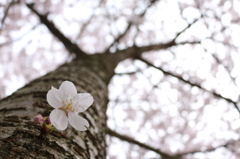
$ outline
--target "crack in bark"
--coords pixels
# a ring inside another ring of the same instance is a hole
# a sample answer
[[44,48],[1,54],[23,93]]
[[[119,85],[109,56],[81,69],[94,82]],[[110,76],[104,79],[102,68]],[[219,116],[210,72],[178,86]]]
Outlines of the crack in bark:
[[0,112],[4,112],[4,113],[9,111],[13,111],[26,110],[26,108],[24,107],[17,107],[15,108],[6,108],[0,109]]

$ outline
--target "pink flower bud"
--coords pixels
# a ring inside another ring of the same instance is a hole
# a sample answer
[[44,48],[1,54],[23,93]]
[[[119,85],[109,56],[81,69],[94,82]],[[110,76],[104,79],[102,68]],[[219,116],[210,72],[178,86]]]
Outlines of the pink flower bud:
[[33,117],[34,121],[34,123],[38,124],[42,124],[44,121],[44,119],[42,115],[40,114],[38,115],[37,115]]
[[45,121],[47,125],[48,124],[51,124],[50,117],[47,117]]

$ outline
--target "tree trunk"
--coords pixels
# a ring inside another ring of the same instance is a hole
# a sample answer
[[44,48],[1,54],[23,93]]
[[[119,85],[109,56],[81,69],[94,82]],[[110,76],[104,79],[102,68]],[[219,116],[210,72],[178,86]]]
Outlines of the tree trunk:
[[[114,70],[118,62],[122,60],[122,55],[113,59],[111,54],[102,55],[96,54],[76,59],[69,63],[63,65],[54,71],[46,75],[31,82],[8,97],[0,101],[0,156],[4,158],[55,158],[105,158],[106,154],[105,150],[106,146],[105,140],[107,99],[108,95],[107,85],[111,78]],[[32,117],[41,113],[44,116],[48,116],[53,108],[46,102],[46,92],[53,86],[58,89],[60,85],[65,79],[73,82],[77,88],[78,92],[89,92],[94,98],[94,103],[89,109],[80,115],[88,120],[90,124],[90,126],[87,131],[80,132],[69,126],[66,130],[62,132],[55,130],[48,134],[44,135],[41,131],[41,127],[33,123]]]

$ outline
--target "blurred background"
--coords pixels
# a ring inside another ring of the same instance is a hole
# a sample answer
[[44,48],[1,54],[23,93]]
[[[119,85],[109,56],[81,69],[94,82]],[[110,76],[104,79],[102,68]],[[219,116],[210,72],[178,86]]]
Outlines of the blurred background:
[[[72,60],[74,55],[69,54],[60,41],[50,33],[45,25],[41,23],[38,17],[27,7],[25,3],[35,3],[34,7],[39,13],[48,15],[48,19],[52,21],[59,30],[88,54],[104,53],[108,48],[113,54],[116,50],[120,50],[135,46],[152,46],[174,42],[166,48],[145,52],[140,59],[128,59],[120,63],[115,71],[115,75],[109,84],[108,127],[124,136],[128,136],[137,141],[145,144],[169,155],[185,159],[240,159],[240,122],[239,118],[240,68],[240,0],[101,0],[1,0],[0,6],[0,98],[6,97],[30,81],[53,70],[62,64]],[[158,153],[121,139],[108,135],[106,139],[108,144],[107,153],[109,159],[138,159],[161,158]]]

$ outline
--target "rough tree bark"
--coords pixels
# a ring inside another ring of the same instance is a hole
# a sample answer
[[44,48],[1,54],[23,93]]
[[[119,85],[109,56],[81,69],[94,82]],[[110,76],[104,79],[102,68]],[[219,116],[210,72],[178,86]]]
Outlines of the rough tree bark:
[[[31,82],[8,97],[0,101],[0,153],[2,158],[105,158],[106,154],[105,150],[106,146],[105,142],[106,120],[106,114],[108,91],[107,86],[113,74],[115,68],[118,63],[129,56],[126,54],[99,54],[83,56],[76,59],[69,63],[64,64],[54,71],[46,75]],[[94,98],[94,103],[87,111],[80,114],[89,121],[90,126],[86,132],[79,132],[69,126],[68,129],[62,132],[54,131],[44,136],[41,132],[41,127],[33,123],[32,119],[34,115],[41,114],[47,117],[52,109],[46,101],[46,93],[52,86],[59,88],[60,84],[66,80],[72,81],[76,85],[78,92],[90,92]]]

